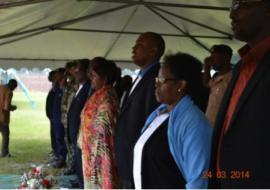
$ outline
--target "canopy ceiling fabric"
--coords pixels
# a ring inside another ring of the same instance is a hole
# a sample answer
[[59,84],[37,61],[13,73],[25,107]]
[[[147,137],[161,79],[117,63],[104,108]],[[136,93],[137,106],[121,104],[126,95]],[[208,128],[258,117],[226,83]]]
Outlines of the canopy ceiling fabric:
[[17,0],[13,0],[6,1],[2,0],[0,3],[0,68],[8,60],[17,60],[19,65],[19,60],[37,60],[33,62],[33,67],[38,67],[38,60],[65,60],[84,58],[92,58],[96,56],[103,56],[110,59],[130,65],[132,47],[139,34],[146,31],[152,31],[162,34],[166,42],[166,53],[172,53],[180,51],[190,53],[202,60],[210,53],[207,50],[214,44],[224,43],[230,45],[235,51],[243,44],[232,38],[230,26],[229,11],[231,0],[154,0],[149,1],[133,0]]

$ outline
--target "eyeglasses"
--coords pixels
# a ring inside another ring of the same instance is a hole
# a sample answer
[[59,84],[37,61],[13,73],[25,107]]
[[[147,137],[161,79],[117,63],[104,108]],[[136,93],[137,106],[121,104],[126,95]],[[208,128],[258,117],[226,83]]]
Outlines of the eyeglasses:
[[156,77],[155,80],[156,83],[164,84],[165,83],[168,81],[173,80],[171,81],[176,81],[180,79],[174,78],[168,78],[160,77]]
[[246,4],[254,2],[261,2],[264,0],[237,0],[235,1],[234,1],[230,9],[230,11],[235,11],[239,9],[244,4]]

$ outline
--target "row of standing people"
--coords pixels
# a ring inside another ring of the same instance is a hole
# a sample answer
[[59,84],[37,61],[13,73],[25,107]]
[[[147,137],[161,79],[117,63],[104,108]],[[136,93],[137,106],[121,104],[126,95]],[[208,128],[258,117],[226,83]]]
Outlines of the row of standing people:
[[80,112],[84,105],[91,90],[90,82],[87,76],[87,72],[89,60],[85,59],[81,59],[67,63],[65,68],[60,68],[54,71],[49,74],[49,79],[52,83],[52,87],[48,94],[46,104],[46,112],[51,124],[51,136],[52,154],[51,165],[56,168],[61,168],[66,166],[66,160],[68,165],[63,173],[68,175],[76,172],[80,179],[82,179],[81,170],[81,158],[80,151],[76,145],[77,137],[80,126]]
[[[110,62],[101,57],[97,57],[92,60],[84,59],[77,60],[67,63],[65,69],[61,68],[50,72],[49,79],[52,83],[52,88],[48,94],[46,104],[46,113],[51,122],[51,141],[53,153],[53,157],[51,165],[56,168],[66,167],[63,173],[64,175],[68,175],[76,173],[79,180],[76,187],[83,187],[83,175],[82,168],[86,169],[87,166],[82,167],[83,159],[86,154],[81,154],[82,147],[77,146],[82,144],[77,142],[80,129],[85,130],[81,125],[85,122],[81,122],[82,117],[81,113],[84,107],[85,113],[89,111],[87,105],[91,95],[97,99],[101,96],[101,101],[106,101],[103,91],[107,92],[108,88],[103,89],[103,85],[104,86],[113,86],[116,94],[113,94],[113,100],[119,102],[121,101],[121,96],[131,84],[132,78],[128,76],[121,77],[121,70],[116,66],[114,62]],[[83,138],[86,132],[82,132],[80,142]],[[115,109],[113,114],[117,114],[119,109]],[[103,119],[100,119],[98,124],[101,125]],[[101,94],[97,92],[102,88],[103,90]],[[99,105],[102,103],[95,103],[95,99],[94,104]],[[111,128],[112,123],[107,127]],[[90,109],[93,110],[93,104]],[[118,104],[114,107],[118,108]],[[103,117],[103,113],[99,116]],[[96,149],[100,149],[99,145]],[[109,153],[108,157],[112,157]],[[106,78],[106,81],[101,79]],[[100,108],[98,113],[101,113]],[[105,111],[107,107],[105,106]],[[103,126],[98,127],[102,128]]]
[[[79,146],[82,151],[81,157],[82,161],[83,179],[84,188],[175,188],[205,188],[208,180],[201,177],[201,172],[208,169],[210,143],[212,129],[203,113],[207,104],[207,95],[205,95],[205,89],[202,84],[201,75],[202,66],[201,62],[191,55],[182,53],[167,56],[163,64],[158,63],[166,47],[163,38],[158,34],[151,32],[147,32],[140,35],[133,48],[133,61],[142,69],[132,86],[123,97],[120,111],[118,103],[120,99],[116,95],[113,84],[116,79],[113,71],[117,71],[115,65],[103,58],[95,58],[91,61],[89,69],[91,84],[92,94],[85,103],[81,111],[72,112],[72,105],[69,109],[68,114],[80,116],[80,126],[81,132],[68,132],[76,138],[75,147]],[[69,120],[72,116],[68,116],[67,124]]]
[[[267,100],[269,96],[269,49],[270,27],[265,22],[270,16],[270,2],[265,0],[251,1],[233,0],[230,16],[232,20],[232,28],[236,38],[249,43],[239,51],[242,59],[233,70],[231,79],[222,98],[220,107],[216,109],[218,113],[211,122],[215,126],[213,129],[203,113],[206,105],[201,74],[201,63],[191,55],[182,53],[166,56],[163,63],[159,65],[159,59],[163,54],[165,47],[164,42],[160,35],[150,32],[141,34],[133,48],[133,61],[141,70],[130,90],[126,93],[118,117],[112,100],[110,104],[113,107],[102,106],[102,98],[98,98],[98,90],[92,95],[85,106],[81,116],[82,118],[80,141],[83,152],[83,164],[85,188],[113,188],[117,187],[128,188],[257,188],[266,188],[270,186],[268,174],[269,162],[269,154],[267,150],[269,129],[268,116],[269,104]],[[203,78],[205,86],[213,87],[206,72]],[[96,74],[97,80],[100,76],[104,81],[107,76],[92,72],[92,77]],[[101,157],[111,150],[111,160]],[[208,62],[213,58],[206,58],[205,70],[209,69]],[[113,97],[108,90],[103,97]],[[218,47],[213,47],[213,51],[221,51]],[[110,170],[106,166],[117,168]],[[98,145],[102,145],[100,149],[96,149]],[[97,98],[101,102],[93,100]],[[105,82],[102,89],[106,87]],[[106,98],[109,102],[110,98]]]

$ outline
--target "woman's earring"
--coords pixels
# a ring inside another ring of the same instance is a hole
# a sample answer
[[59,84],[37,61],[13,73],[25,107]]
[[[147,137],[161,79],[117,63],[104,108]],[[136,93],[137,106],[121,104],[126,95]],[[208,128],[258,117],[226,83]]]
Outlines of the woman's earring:
[[180,93],[181,93],[181,89],[180,87],[177,91]]

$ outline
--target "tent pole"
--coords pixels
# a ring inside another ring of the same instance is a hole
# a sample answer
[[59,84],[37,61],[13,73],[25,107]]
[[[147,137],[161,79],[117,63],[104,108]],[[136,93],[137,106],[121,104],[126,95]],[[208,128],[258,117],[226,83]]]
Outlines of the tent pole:
[[188,33],[184,31],[179,27],[165,17],[156,11],[156,10],[149,6],[146,6],[147,8],[160,17],[172,26],[178,30],[182,33],[184,34],[198,45],[207,51],[210,52],[210,49],[201,42],[192,36]]
[[11,7],[22,6],[34,4],[46,2],[53,1],[51,0],[25,0],[23,1],[15,2],[5,3],[1,3],[0,1],[0,9],[11,8]]
[[[0,60],[9,61],[65,61],[63,62],[71,61],[71,59],[67,59],[61,58],[63,59],[59,58],[57,59],[41,58],[12,58],[4,57],[0,57]],[[121,60],[113,59],[115,60],[111,60],[117,63],[133,63],[133,61],[131,60]]]
[[12,43],[22,40],[29,38],[34,36],[39,35],[46,32],[50,31],[50,29],[46,29],[48,30],[37,31],[27,35],[18,37],[18,38],[10,40],[0,43],[0,46],[6,45]]
[[41,31],[47,32],[48,31],[53,30],[58,27],[64,26],[72,24],[98,16],[112,12],[129,7],[134,6],[132,5],[124,5],[120,6],[117,6],[119,7],[109,9],[95,13],[89,15],[83,16],[78,18],[65,21],[49,25],[33,29],[20,32],[15,33],[11,33],[3,35],[0,36],[0,39],[12,37],[25,34],[34,32]]
[[133,11],[131,13],[125,24],[122,28],[121,33],[118,33],[118,34],[114,41],[108,49],[105,54],[104,57],[107,58],[107,57],[112,50],[115,45],[119,39],[122,33],[126,28],[128,25],[130,21],[134,16],[138,9],[139,5],[137,5]]
[[[82,32],[102,33],[118,34],[135,35],[139,35],[143,33],[144,32],[138,32],[124,31],[106,30],[87,29],[86,29],[68,28],[56,28],[55,30],[67,31]],[[227,39],[229,40],[230,38],[226,36],[220,36],[202,35],[189,35],[192,36],[195,38],[199,38],[214,39]],[[187,37],[187,35],[183,34],[176,34],[162,33],[158,33],[161,35],[165,37]]]
[[145,2],[146,1],[136,1],[118,0],[76,0],[79,1],[89,1],[106,2],[119,3],[123,3],[135,5],[141,4],[140,5],[152,6],[156,6],[173,7],[189,8],[198,9],[205,9],[212,10],[225,11],[229,11],[230,8],[228,7],[209,6],[201,5],[193,5],[174,3],[165,3],[149,1]]
[[180,19],[191,23],[202,27],[216,32],[222,34],[229,36],[227,37],[231,39],[233,38],[233,35],[231,34],[220,30],[209,26],[193,20],[176,14],[165,10],[157,7],[155,6],[152,7],[155,8],[155,9],[170,15]]

